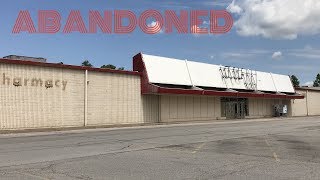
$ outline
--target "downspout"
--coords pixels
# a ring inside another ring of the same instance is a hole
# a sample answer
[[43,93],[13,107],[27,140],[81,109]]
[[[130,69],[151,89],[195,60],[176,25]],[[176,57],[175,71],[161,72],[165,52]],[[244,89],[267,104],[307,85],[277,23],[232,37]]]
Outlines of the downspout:
[[309,116],[309,111],[308,98],[308,90],[306,90],[306,104],[307,116]]
[[85,99],[84,106],[84,126],[86,127],[88,123],[87,124],[88,116],[88,70],[85,70],[85,92],[84,96],[85,94],[84,101]]

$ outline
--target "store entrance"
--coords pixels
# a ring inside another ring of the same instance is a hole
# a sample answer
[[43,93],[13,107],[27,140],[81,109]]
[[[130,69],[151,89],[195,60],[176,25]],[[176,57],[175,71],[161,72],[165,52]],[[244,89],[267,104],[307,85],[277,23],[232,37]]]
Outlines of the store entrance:
[[221,99],[222,111],[222,116],[227,118],[228,119],[244,119],[248,114],[247,105],[249,100],[240,98],[241,99],[235,98],[223,98]]

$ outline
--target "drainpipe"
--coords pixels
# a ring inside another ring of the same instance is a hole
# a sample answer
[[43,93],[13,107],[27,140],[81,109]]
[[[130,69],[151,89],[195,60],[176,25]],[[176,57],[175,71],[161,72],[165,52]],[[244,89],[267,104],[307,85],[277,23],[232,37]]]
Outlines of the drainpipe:
[[306,90],[306,104],[307,116],[309,116],[309,111],[308,98],[308,90]]
[[85,98],[84,107],[84,124],[85,128],[87,126],[88,114],[88,70],[85,70],[85,92],[84,96],[85,94],[84,100]]

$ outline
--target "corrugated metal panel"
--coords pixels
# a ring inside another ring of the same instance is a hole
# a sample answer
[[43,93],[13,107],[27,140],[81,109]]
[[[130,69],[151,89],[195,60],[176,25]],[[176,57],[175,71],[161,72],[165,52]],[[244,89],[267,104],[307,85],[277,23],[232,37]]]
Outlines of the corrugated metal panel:
[[155,95],[144,95],[142,96],[143,104],[143,111],[144,123],[155,123],[159,122],[159,96]]
[[280,104],[285,104],[289,106],[290,106],[290,100],[285,100],[282,102],[277,99],[259,99],[249,98],[249,116],[252,117],[272,117],[273,115],[273,105]]
[[212,97],[188,96],[176,96],[167,95],[163,96],[160,96],[160,104],[161,108],[160,109],[161,116],[160,122],[177,122],[181,121],[214,120],[220,118],[221,114],[220,113],[220,99],[216,97]]

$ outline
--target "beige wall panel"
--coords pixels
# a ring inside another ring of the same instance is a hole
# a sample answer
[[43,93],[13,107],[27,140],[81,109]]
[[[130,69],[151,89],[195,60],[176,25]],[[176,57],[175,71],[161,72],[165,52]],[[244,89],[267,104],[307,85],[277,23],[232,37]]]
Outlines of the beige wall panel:
[[253,111],[255,116],[259,116],[259,103],[257,99],[253,99],[254,105],[254,111]]
[[200,116],[201,118],[205,118],[208,117],[208,97],[201,97],[201,104],[200,109],[201,107]]
[[155,95],[144,95],[142,96],[143,104],[143,113],[144,123],[155,123],[159,122],[159,115],[160,117],[159,110],[159,96]]
[[192,96],[186,96],[186,118],[191,117],[195,116],[194,115],[194,104],[193,106],[194,102],[194,97]]
[[207,105],[208,109],[208,115],[207,113],[208,117],[215,117],[215,112],[216,114],[215,110],[216,106],[215,102],[216,104],[215,99],[217,98],[211,97],[209,98],[208,99],[208,107]]
[[[84,125],[84,71],[34,66],[7,64],[0,64],[0,129],[17,129],[40,128],[57,127],[80,126]],[[46,81],[49,86],[51,80],[54,87],[46,88]],[[14,86],[14,80],[16,85],[20,84],[22,86]],[[39,80],[38,85],[34,79]],[[65,85],[61,85],[63,81]]]
[[266,114],[268,114],[271,115],[269,114],[273,115],[273,108],[269,108],[273,106],[273,100],[271,99],[265,99],[267,100],[266,103],[266,107],[267,111]]
[[267,104],[269,104],[269,100],[268,99],[264,99],[263,104],[263,110],[262,114],[269,114],[269,111],[267,110],[271,109],[269,107],[271,106]]
[[[261,99],[249,98],[249,116],[254,118],[255,117],[269,117],[273,116],[273,105],[278,104],[286,104],[288,107],[289,110],[291,107],[290,100],[286,100],[270,99]],[[290,115],[290,112],[289,113]]]
[[169,109],[170,107],[169,112],[170,112],[169,117],[172,119],[177,119],[178,117],[178,97],[176,96],[172,97],[170,97],[169,104]]
[[[172,122],[187,121],[208,120],[212,120],[220,118],[220,103],[217,103],[218,99],[219,98],[211,97],[189,96],[162,95],[164,96],[160,96],[160,100],[161,106],[160,110],[161,112],[161,122]],[[167,113],[172,111],[171,108],[178,108],[178,115],[170,116],[166,115]]]
[[256,107],[260,107],[258,109],[258,115],[260,116],[264,116],[263,111],[264,113],[264,107],[265,109],[264,103],[265,99],[260,99],[262,100],[257,100],[258,103],[257,104],[258,106]]
[[159,97],[160,105],[160,118],[163,119],[170,119],[170,107],[165,107],[170,105],[170,96],[161,96]]
[[194,113],[192,117],[199,118],[201,118],[201,97],[197,96],[195,97],[193,97],[193,111]]
[[303,90],[299,90],[296,92],[302,94],[306,97],[304,99],[300,99],[292,100],[291,102],[292,116],[305,116],[309,115],[312,116],[316,115],[320,115],[320,91],[311,91]]
[[216,114],[214,116],[218,118],[221,118],[221,98],[220,97],[216,97],[214,98],[215,106],[214,104],[215,110],[214,114]]
[[140,82],[140,77],[136,76],[121,74],[110,73],[100,72],[91,72],[90,70],[88,77],[89,84],[88,87],[88,118],[87,125],[98,125],[121,124],[129,124],[142,123],[144,122],[143,111],[143,102],[141,93]]
[[254,106],[253,99],[249,99],[248,101],[248,105],[249,109],[248,107],[249,111],[249,116],[253,116],[254,112]]
[[320,115],[320,91],[308,91],[307,97],[308,99],[307,98],[308,106],[308,114],[312,116],[319,115]]
[[249,107],[252,107],[250,108],[249,109],[249,116],[253,117],[258,115],[258,113],[256,109],[257,108],[256,99],[249,99]]
[[268,111],[270,108],[269,107],[271,106],[268,106],[269,100],[268,99],[264,99],[263,104],[263,109],[262,114],[269,114]]
[[180,96],[176,97],[178,98],[178,107],[177,105],[178,111],[178,117],[177,117],[178,119],[185,118],[186,118],[186,97],[184,96]]

